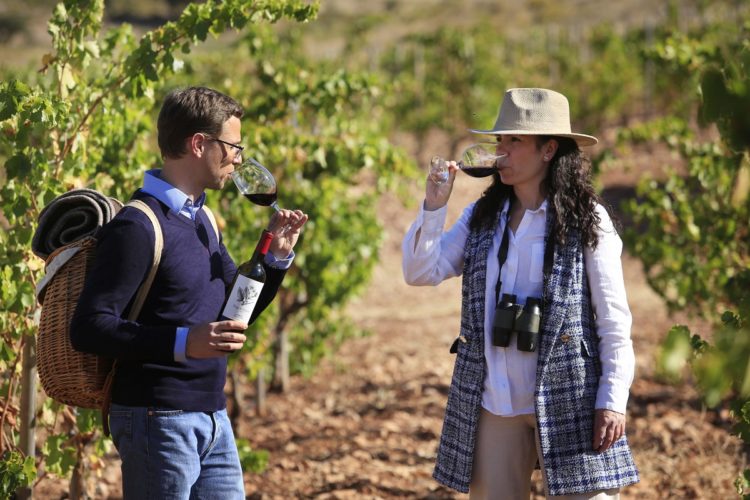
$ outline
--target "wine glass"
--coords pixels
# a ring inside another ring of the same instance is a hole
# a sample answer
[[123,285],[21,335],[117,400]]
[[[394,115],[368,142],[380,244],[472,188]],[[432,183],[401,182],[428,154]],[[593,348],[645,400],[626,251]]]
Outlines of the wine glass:
[[[462,158],[458,163],[458,167],[466,174],[477,178],[490,176],[497,171],[497,161],[507,156],[506,154],[496,155],[496,143],[488,142],[482,142],[470,145],[462,152]],[[430,162],[430,169],[429,178],[437,184],[442,184],[448,181],[448,169],[446,160],[439,156],[433,156]]]
[[279,213],[280,209],[277,203],[277,187],[275,179],[268,169],[259,162],[253,158],[247,157],[243,162],[231,175],[234,182],[240,192],[251,202],[263,206],[270,206]]

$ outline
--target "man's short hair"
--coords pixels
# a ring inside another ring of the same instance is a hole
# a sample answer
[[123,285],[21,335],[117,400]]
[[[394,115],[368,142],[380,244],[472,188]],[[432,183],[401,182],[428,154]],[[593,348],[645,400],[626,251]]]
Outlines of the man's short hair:
[[158,143],[162,156],[166,158],[178,158],[187,152],[185,139],[196,133],[202,133],[217,138],[221,133],[223,124],[233,116],[239,118],[243,116],[243,111],[239,104],[232,98],[212,89],[204,87],[189,87],[184,89],[175,89],[167,95],[161,108],[157,121]]

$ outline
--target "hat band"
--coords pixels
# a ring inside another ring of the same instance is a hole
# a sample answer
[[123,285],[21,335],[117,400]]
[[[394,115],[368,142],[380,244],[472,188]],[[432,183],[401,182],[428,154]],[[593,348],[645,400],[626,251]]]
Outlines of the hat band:
[[552,131],[556,133],[571,133],[571,129],[569,124],[564,124],[557,121],[529,120],[505,120],[501,117],[495,125],[494,129],[499,131],[503,130],[520,131],[527,131],[530,133],[548,133]]

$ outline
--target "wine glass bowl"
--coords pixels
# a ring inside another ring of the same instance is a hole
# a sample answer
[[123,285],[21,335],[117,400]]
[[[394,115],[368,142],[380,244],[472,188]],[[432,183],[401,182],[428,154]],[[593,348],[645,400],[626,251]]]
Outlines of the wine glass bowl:
[[280,209],[277,203],[277,187],[275,179],[268,169],[253,158],[249,157],[244,160],[243,163],[232,172],[231,176],[238,190],[250,201],[255,204],[263,206],[270,206],[278,212]]
[[[470,176],[479,178],[483,177],[487,177],[497,172],[498,166],[497,161],[508,155],[503,154],[499,155],[496,152],[496,144],[489,142],[482,142],[470,145],[463,151],[461,160],[458,163],[458,167],[465,173]],[[442,184],[448,181],[448,169],[446,160],[438,156],[433,156],[430,162],[430,168],[429,177],[435,184]]]
[[463,151],[460,167],[464,170],[472,168],[490,169],[497,170],[497,160],[506,156],[504,153],[500,155],[496,154],[496,144],[489,142],[481,142],[469,146]]

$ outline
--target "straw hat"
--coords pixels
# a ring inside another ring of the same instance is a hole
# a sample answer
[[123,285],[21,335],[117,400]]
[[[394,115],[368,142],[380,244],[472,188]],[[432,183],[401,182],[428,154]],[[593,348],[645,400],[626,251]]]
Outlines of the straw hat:
[[598,142],[597,138],[593,136],[571,132],[568,101],[565,96],[552,90],[537,88],[517,88],[506,91],[494,127],[489,130],[469,129],[474,133],[492,135],[547,135],[573,138],[579,146],[591,146]]

